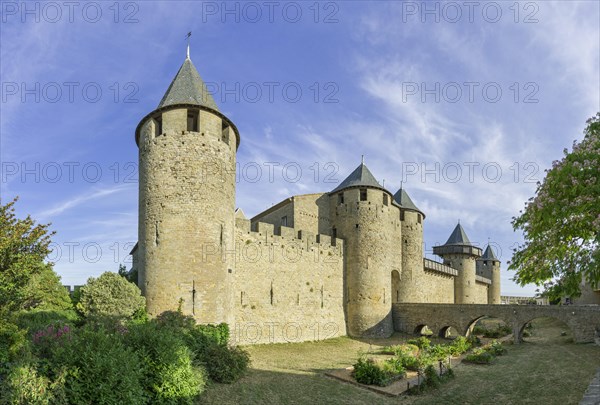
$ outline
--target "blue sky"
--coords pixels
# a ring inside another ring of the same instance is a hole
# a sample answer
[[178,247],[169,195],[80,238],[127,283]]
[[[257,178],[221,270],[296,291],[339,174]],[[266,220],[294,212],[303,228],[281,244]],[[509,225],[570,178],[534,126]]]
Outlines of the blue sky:
[[221,111],[238,126],[241,136],[237,204],[250,217],[291,195],[331,190],[360,163],[361,154],[376,177],[394,193],[402,182],[417,206],[426,213],[424,241],[428,258],[434,245],[445,242],[459,219],[471,240],[483,247],[489,239],[502,261],[502,295],[530,295],[536,287],[520,288],[513,283],[506,262],[522,236],[513,232],[509,223],[535,191],[535,181],[543,178],[544,170],[581,136],[586,120],[600,110],[600,3],[595,1],[481,2],[402,2],[398,1],[284,2],[212,2],[158,1],[74,3],[70,8],[61,2],[1,2],[0,68],[2,87],[0,127],[1,193],[3,204],[19,195],[18,214],[31,216],[55,229],[53,261],[65,284],[78,284],[130,260],[127,254],[137,239],[137,150],[133,133],[140,119],[156,107],[185,57],[187,32],[191,30],[191,58],[210,88]]

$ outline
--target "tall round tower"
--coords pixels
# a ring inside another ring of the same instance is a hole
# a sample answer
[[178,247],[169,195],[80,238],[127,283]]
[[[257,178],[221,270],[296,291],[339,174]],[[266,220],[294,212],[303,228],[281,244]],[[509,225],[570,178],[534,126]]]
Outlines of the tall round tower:
[[147,308],[150,315],[155,316],[166,310],[180,309],[203,323],[230,322],[231,291],[233,260],[228,253],[234,251],[235,166],[239,135],[236,126],[220,112],[189,57],[189,53],[157,108],[141,120],[136,129],[135,137],[139,150],[139,219],[138,233],[139,284],[147,300]]
[[485,277],[489,278],[492,282],[488,289],[488,304],[501,304],[500,282],[500,263],[489,244],[484,252],[482,257],[477,260],[477,267]]
[[394,196],[394,200],[400,207],[400,213],[401,231],[402,237],[400,243],[401,247],[402,265],[402,270],[399,282],[394,290],[395,296],[392,302],[402,302],[411,303],[424,302],[423,291],[429,287],[425,283],[424,277],[423,254],[423,223],[425,216],[423,212],[417,208],[405,190],[401,187]]
[[330,214],[334,236],[345,239],[345,276],[344,295],[348,334],[352,336],[388,337],[393,333],[393,325],[391,313],[392,303],[392,279],[394,271],[398,272],[402,269],[395,267],[401,263],[401,252],[396,249],[397,242],[401,236],[399,209],[393,202],[393,196],[380,185],[363,162],[343,182],[330,193]]
[[481,256],[481,249],[471,244],[463,228],[459,222],[448,240],[444,245],[433,247],[433,253],[443,258],[444,264],[458,270],[458,275],[454,278],[455,303],[460,304],[470,304],[475,303],[475,297],[474,290],[476,287],[476,259]]

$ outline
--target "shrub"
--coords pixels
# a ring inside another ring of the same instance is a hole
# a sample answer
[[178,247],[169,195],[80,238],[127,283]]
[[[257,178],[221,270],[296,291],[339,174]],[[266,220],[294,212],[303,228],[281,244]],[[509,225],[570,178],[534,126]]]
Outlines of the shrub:
[[0,404],[23,405],[33,405],[64,404],[68,403],[64,390],[65,373],[58,375],[54,382],[39,373],[34,364],[24,360],[14,365],[10,370],[5,379],[0,381]]
[[438,345],[433,345],[427,349],[427,353],[435,360],[443,360],[447,358],[451,353],[451,346],[447,345],[442,345],[436,344]]
[[420,349],[425,349],[431,346],[431,341],[426,337],[423,336],[416,339],[414,339],[408,340],[408,343],[416,346]]
[[124,403],[131,404],[142,404],[146,403],[147,396],[142,385],[144,374],[142,363],[136,353],[124,345],[121,337],[115,334],[108,333],[103,329],[94,329],[88,326],[79,330],[72,339],[55,346],[52,351],[53,356],[52,363],[54,370],[67,370],[67,375],[65,383],[65,391],[71,404],[87,404],[91,403],[112,404]]
[[389,374],[372,359],[370,358],[360,357],[354,367],[353,375],[357,382],[364,384],[371,385],[385,386],[388,385],[391,379]]
[[402,363],[401,359],[396,357],[388,359],[384,362],[383,367],[385,371],[394,376],[394,378],[400,378],[405,376],[406,371]]
[[466,337],[468,344],[469,342],[470,347],[474,347],[479,346],[481,345],[481,341],[479,337],[471,334],[467,339]]
[[399,344],[401,345],[386,346],[379,352],[382,354],[392,354],[397,356],[403,354],[411,355],[415,356],[419,353],[419,349],[416,345],[412,344]]
[[472,345],[468,339],[462,336],[460,336],[455,339],[454,340],[450,346],[450,353],[454,356],[464,353],[470,349]]
[[14,362],[18,356],[27,346],[26,332],[18,328],[18,326],[0,318],[0,375],[7,371],[11,362]]
[[472,331],[473,336],[474,335],[482,335],[488,330],[482,326],[478,325],[475,325]]
[[51,266],[46,266],[41,268],[40,272],[33,275],[22,291],[22,297],[21,309],[32,309],[34,308],[46,310],[68,310],[73,308],[70,296],[67,290],[60,282],[60,276],[54,272]]
[[505,354],[507,350],[506,349],[501,343],[495,340],[486,348],[487,351],[491,353],[495,356],[499,356]]
[[145,313],[145,299],[141,294],[140,289],[134,284],[115,273],[106,272],[97,278],[89,278],[87,284],[81,288],[80,302],[76,305],[85,317],[104,316],[122,318],[129,318],[142,317]]
[[231,383],[243,376],[247,369],[250,362],[249,354],[244,350],[238,347],[228,347],[224,345],[214,344],[210,344],[205,351],[202,359],[209,376],[213,381],[221,383]]
[[194,357],[192,351],[188,348],[182,334],[171,328],[160,327],[156,321],[131,325],[128,333],[124,335],[126,344],[137,352],[142,360],[143,380],[143,386],[151,403],[177,403],[192,404],[195,398],[204,390],[205,382],[205,370],[193,364]]
[[425,369],[424,373],[426,378],[425,383],[428,387],[436,388],[440,386],[441,382],[440,378],[434,366],[432,365],[428,365]]
[[489,364],[496,358],[493,354],[486,350],[482,348],[475,348],[473,352],[469,354],[465,357],[465,361],[470,363],[481,364]]
[[165,311],[157,316],[156,321],[160,326],[172,328],[177,329],[192,330],[196,324],[195,319],[189,315],[185,315],[179,311]]
[[59,324],[68,325],[72,327],[78,323],[79,319],[77,314],[73,309],[65,310],[51,310],[35,309],[33,310],[25,310],[17,312],[14,316],[14,321],[19,327],[28,331],[30,335],[50,325],[55,325]]

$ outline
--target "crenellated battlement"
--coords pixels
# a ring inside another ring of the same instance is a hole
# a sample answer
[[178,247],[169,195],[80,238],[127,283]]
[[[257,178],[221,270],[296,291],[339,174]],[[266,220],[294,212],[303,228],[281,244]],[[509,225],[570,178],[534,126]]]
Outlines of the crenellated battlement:
[[343,239],[337,238],[333,238],[329,235],[311,233],[311,232],[291,227],[281,226],[276,227],[272,224],[261,222],[252,223],[247,219],[237,218],[235,224],[237,232],[244,237],[248,241],[260,244],[283,244],[294,245],[303,250],[312,250],[317,247],[328,251],[335,252],[340,256],[343,251]]

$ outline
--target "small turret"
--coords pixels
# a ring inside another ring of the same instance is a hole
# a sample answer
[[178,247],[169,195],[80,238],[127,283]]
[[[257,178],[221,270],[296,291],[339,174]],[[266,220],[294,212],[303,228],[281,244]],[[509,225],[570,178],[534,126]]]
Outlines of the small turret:
[[462,226],[458,223],[448,240],[444,245],[433,247],[433,253],[443,258],[445,264],[458,270],[458,275],[455,279],[455,303],[460,304],[466,304],[475,303],[475,295],[474,293],[476,277],[476,259],[480,257],[482,252],[481,249],[471,244]]
[[401,235],[398,207],[392,203],[392,194],[380,184],[363,162],[329,194],[332,231],[333,236],[345,239],[345,304],[348,334],[352,336],[363,336],[386,337],[392,335],[393,327],[391,314],[392,302],[391,282],[394,270],[398,275],[400,271],[401,254],[395,247]]
[[500,261],[499,261],[489,243],[482,257],[477,260],[477,272],[490,279],[492,283],[488,288],[488,304],[501,304],[500,293]]
[[425,217],[424,213],[416,206],[409,196],[405,189],[402,186],[394,195],[394,200],[400,208],[401,236],[400,244],[402,260],[402,271],[400,279],[396,286],[393,282],[393,290],[396,295],[394,302],[416,303],[425,301],[424,291],[422,286],[425,284],[424,280],[423,257],[423,221]]

